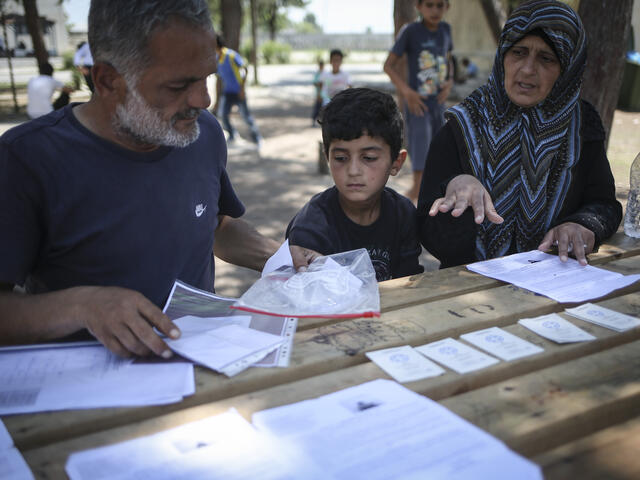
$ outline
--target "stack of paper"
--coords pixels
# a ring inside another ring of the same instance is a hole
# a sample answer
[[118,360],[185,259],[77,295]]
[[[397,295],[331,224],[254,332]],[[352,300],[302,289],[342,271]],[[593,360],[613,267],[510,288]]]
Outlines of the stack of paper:
[[13,441],[1,420],[0,421],[0,478],[16,480],[33,480],[34,478],[30,470],[19,451],[13,445]]
[[[174,285],[163,310],[168,317],[175,321],[179,318],[190,317],[199,317],[217,327],[224,325],[224,321],[219,321],[223,317],[227,319],[228,324],[236,324],[270,334],[280,336],[282,341],[278,347],[262,358],[256,361],[252,366],[263,367],[288,367],[293,343],[293,337],[297,327],[297,318],[291,317],[281,317],[262,315],[253,313],[249,316],[245,313],[241,313],[229,307],[235,303],[237,299],[223,297],[198,289],[178,280]],[[249,322],[238,323],[235,317],[250,318]],[[210,320],[214,318],[218,320]]]
[[518,321],[519,324],[543,337],[551,340],[557,343],[569,343],[596,340],[594,336],[574,325],[557,314],[553,313],[533,318],[526,318]]
[[640,326],[640,321],[638,318],[618,312],[596,305],[590,303],[586,303],[578,307],[566,309],[565,312],[579,319],[619,332],[623,332]]
[[475,480],[479,479],[506,480],[542,480],[539,467],[508,449],[503,443],[429,399],[388,380],[377,380],[314,399],[256,413],[252,418],[257,431],[232,412],[190,424],[151,436],[71,455],[65,468],[72,480],[93,479],[97,470],[105,477],[124,480],[142,478],[237,479],[311,479],[372,480],[403,479]]
[[184,357],[228,376],[232,376],[251,366],[279,347],[284,341],[283,337],[248,328],[251,318],[247,316],[214,318],[205,319],[198,317],[188,316],[173,320],[182,333],[179,339],[165,339],[170,348]]
[[193,394],[195,390],[193,364],[186,362],[168,362],[164,360],[133,360],[117,357],[102,346],[81,346],[75,347],[14,350],[0,353],[0,414],[27,413],[53,410],[152,405],[178,402],[185,396]]
[[563,262],[556,256],[533,250],[490,260],[474,263],[467,266],[469,270],[489,277],[498,279],[549,297],[559,302],[581,302],[608,294],[612,291],[629,285],[640,279],[640,274],[625,276],[621,274],[587,265],[582,267],[574,258]]

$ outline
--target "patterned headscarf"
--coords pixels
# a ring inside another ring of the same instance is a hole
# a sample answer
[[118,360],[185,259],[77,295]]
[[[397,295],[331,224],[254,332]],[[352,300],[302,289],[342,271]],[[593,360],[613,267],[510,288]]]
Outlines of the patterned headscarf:
[[[494,258],[508,253],[513,244],[518,252],[535,249],[558,215],[571,182],[571,167],[578,161],[581,146],[580,137],[581,111],[579,97],[586,57],[586,39],[581,20],[569,6],[557,1],[540,0],[526,3],[516,9],[506,23],[502,32],[492,71],[487,83],[475,91],[462,102],[447,111],[446,117],[459,123],[464,139],[464,149],[469,152],[468,162],[472,173],[491,194],[498,213],[505,219],[499,226],[486,221],[478,229],[476,240],[476,255],[478,259]],[[524,108],[512,103],[506,93],[504,82],[504,56],[511,47],[533,30],[542,31],[551,43],[561,65],[561,72],[547,98],[534,107]]]

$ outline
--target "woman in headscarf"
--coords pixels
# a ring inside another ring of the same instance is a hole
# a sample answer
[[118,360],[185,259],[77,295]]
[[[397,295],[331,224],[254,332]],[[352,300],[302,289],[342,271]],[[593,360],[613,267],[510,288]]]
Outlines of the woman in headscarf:
[[446,113],[447,122],[434,139],[430,147],[418,203],[420,235],[424,247],[441,261],[442,268],[534,249],[547,250],[556,244],[561,260],[566,260],[571,251],[582,264],[586,265],[586,254],[595,251],[601,242],[616,231],[622,216],[622,208],[615,198],[615,187],[605,149],[605,135],[600,118],[593,106],[579,98],[586,57],[586,41],[584,29],[578,15],[562,2],[538,0],[521,5],[513,12],[502,32],[492,71],[487,83]]

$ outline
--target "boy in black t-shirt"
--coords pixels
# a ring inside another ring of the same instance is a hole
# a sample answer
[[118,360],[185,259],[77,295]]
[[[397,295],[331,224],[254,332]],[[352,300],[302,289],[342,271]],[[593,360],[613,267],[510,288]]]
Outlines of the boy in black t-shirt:
[[325,255],[366,247],[376,272],[378,281],[421,273],[424,269],[419,263],[420,248],[416,231],[416,209],[410,200],[385,186],[390,175],[397,175],[408,153],[401,148],[403,129],[402,118],[391,95],[366,88],[351,88],[336,94],[320,115],[324,147],[335,186],[314,196],[290,222],[286,234],[290,244],[313,250]]

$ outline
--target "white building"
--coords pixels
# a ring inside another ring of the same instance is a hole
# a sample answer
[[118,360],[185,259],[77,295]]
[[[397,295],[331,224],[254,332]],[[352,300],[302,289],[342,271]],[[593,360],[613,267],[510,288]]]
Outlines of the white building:
[[[73,46],[69,44],[69,40],[66,25],[67,18],[62,5],[58,0],[37,0],[37,6],[42,28],[43,37],[46,48],[52,56],[59,55],[68,50],[72,50]],[[33,52],[33,45],[25,22],[23,5],[21,1],[13,0],[4,0],[6,20],[8,49],[14,49],[14,56],[24,56]],[[5,48],[3,34],[0,46]]]

